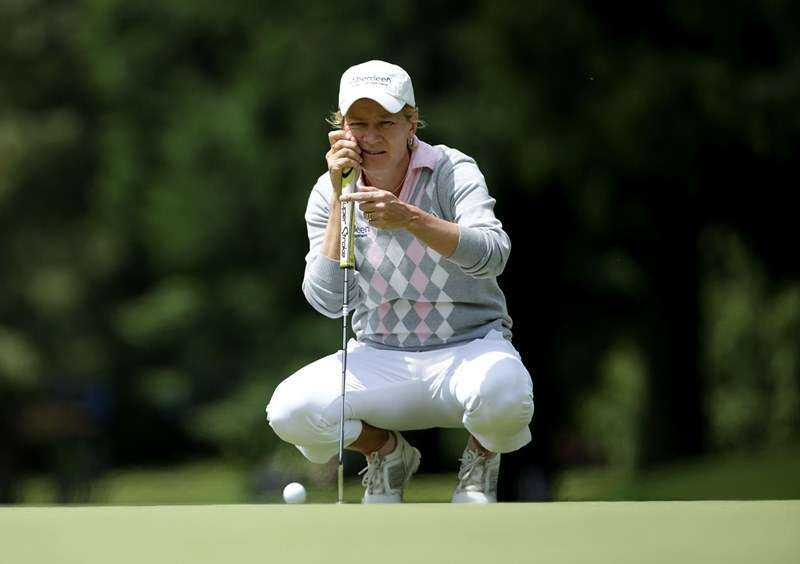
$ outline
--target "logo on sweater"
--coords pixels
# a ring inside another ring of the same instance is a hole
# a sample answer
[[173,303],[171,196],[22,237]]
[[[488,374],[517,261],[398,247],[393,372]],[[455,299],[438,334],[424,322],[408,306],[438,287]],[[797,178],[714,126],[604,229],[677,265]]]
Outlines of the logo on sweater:
[[356,226],[355,231],[355,237],[358,238],[368,237],[370,231],[370,227],[366,226]]

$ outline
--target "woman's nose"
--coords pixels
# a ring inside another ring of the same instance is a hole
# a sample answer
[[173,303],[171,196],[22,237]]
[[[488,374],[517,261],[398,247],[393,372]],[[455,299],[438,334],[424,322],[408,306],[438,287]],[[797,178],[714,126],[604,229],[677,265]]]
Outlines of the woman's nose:
[[362,140],[368,143],[373,143],[379,140],[380,136],[379,132],[376,128],[370,127],[363,133]]

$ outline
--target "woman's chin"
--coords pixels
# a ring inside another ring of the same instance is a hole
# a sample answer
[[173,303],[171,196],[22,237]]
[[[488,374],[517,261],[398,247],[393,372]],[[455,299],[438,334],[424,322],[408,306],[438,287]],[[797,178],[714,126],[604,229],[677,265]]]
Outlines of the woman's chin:
[[361,169],[368,174],[370,173],[374,173],[382,171],[385,167],[381,166],[377,163],[369,161],[365,159],[361,165]]
[[372,156],[372,155],[365,157],[361,165],[362,170],[366,171],[367,173],[372,172],[374,173],[389,170],[391,167],[391,163],[388,158],[388,154],[384,153],[379,155]]

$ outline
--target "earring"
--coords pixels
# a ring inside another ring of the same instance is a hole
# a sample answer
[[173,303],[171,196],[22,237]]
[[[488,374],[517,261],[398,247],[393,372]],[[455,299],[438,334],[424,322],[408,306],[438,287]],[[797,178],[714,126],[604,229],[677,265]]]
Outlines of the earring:
[[414,144],[414,140],[413,137],[408,139],[408,147],[409,149],[413,148]]

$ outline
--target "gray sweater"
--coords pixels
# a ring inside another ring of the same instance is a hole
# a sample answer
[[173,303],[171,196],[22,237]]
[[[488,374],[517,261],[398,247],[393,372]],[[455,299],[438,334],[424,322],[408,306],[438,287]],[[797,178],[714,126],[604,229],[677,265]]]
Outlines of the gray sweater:
[[[495,200],[489,195],[485,180],[473,158],[443,145],[431,146],[417,139],[400,199],[434,215],[459,225],[459,242],[452,256],[445,258],[404,230],[389,231],[370,227],[356,205],[356,272],[349,283],[349,301],[352,312],[352,327],[358,341],[380,348],[403,350],[429,350],[483,337],[494,328],[510,340],[512,323],[507,311],[505,298],[495,279],[504,269],[510,250],[510,240],[493,211]],[[342,317],[344,274],[337,261],[320,254],[330,210],[332,187],[327,172],[318,179],[310,195],[305,216],[310,244],[302,287],[307,300],[317,311],[331,318]]]

